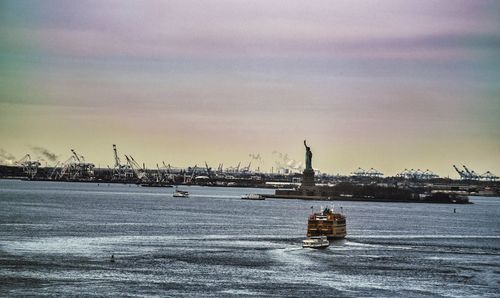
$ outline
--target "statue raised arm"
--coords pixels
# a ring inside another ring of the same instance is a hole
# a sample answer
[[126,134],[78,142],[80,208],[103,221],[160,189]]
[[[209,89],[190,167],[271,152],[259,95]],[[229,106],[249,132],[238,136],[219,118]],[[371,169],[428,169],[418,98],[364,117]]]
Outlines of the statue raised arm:
[[305,157],[306,157],[305,161],[306,165],[306,169],[308,169],[312,170],[312,153],[310,149],[311,148],[307,146],[306,141],[305,139],[304,141],[304,145],[306,149],[306,153]]

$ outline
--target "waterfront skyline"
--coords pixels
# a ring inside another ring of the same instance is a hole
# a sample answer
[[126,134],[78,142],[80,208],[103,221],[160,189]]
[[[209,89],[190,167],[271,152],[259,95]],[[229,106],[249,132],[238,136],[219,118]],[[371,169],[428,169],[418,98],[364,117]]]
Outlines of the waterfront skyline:
[[252,154],[262,156],[262,162],[254,161],[253,166],[269,171],[281,152],[298,161],[304,160],[302,140],[306,138],[314,154],[313,167],[324,172],[349,174],[358,167],[376,168],[389,175],[411,168],[430,169],[443,176],[456,176],[451,165],[465,164],[478,171],[500,173],[500,64],[499,3],[495,1],[324,1],[303,2],[299,1],[147,1],[1,1],[0,13],[0,149],[20,158],[26,153],[36,153],[33,147],[46,148],[61,160],[68,159],[72,147],[89,161],[102,166],[113,164],[111,144],[116,143],[121,153],[130,154],[150,167],[162,161],[179,166],[201,165],[205,160],[213,167],[222,162],[227,166],[250,163]]

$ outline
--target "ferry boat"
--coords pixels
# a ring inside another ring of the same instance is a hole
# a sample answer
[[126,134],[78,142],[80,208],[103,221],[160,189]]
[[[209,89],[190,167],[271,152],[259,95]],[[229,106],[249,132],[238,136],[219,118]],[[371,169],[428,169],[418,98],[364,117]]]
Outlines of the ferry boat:
[[335,239],[343,239],[346,235],[346,217],[341,213],[337,213],[332,209],[328,208],[324,208],[321,212],[314,213],[309,216],[307,230],[307,237],[311,237],[326,236],[328,240]]
[[153,182],[151,183],[143,183],[139,185],[142,187],[157,187],[172,188],[173,186],[174,185],[163,183]]
[[188,191],[184,191],[176,189],[174,193],[173,192],[173,197],[182,197],[186,198],[190,196],[189,195]]
[[265,197],[259,194],[246,194],[242,196],[241,195],[241,199],[246,200],[265,200]]
[[330,244],[326,236],[316,236],[312,237],[308,237],[307,239],[303,240],[303,244],[302,247],[305,248],[311,248],[320,249],[328,247]]

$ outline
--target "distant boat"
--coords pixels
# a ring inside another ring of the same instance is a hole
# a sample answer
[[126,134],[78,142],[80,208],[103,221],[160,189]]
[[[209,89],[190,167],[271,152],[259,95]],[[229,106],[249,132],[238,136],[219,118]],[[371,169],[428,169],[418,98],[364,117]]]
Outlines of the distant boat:
[[242,196],[241,195],[241,199],[246,200],[265,200],[265,197],[259,194],[246,194]]
[[174,193],[173,192],[173,197],[181,197],[188,198],[189,196],[189,195],[188,191],[184,191],[176,189]]
[[145,183],[139,184],[143,187],[162,187],[169,188],[174,187],[170,184],[155,182],[151,182],[153,183]]
[[306,238],[308,239],[303,240],[303,244],[302,247],[305,248],[309,248],[322,249],[328,247],[330,244],[326,236],[315,236],[311,237]]

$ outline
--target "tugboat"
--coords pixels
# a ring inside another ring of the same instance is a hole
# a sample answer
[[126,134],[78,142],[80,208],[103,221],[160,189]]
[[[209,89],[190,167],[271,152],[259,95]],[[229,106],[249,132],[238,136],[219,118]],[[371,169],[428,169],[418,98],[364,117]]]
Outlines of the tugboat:
[[326,207],[320,212],[314,213],[309,216],[308,222],[307,233],[307,237],[313,237],[326,236],[328,240],[345,238],[346,234],[346,217],[341,213],[337,213],[332,209]]
[[328,247],[330,244],[326,236],[316,236],[312,237],[308,237],[307,239],[303,240],[303,244],[302,247],[305,248],[309,248],[322,249]]

